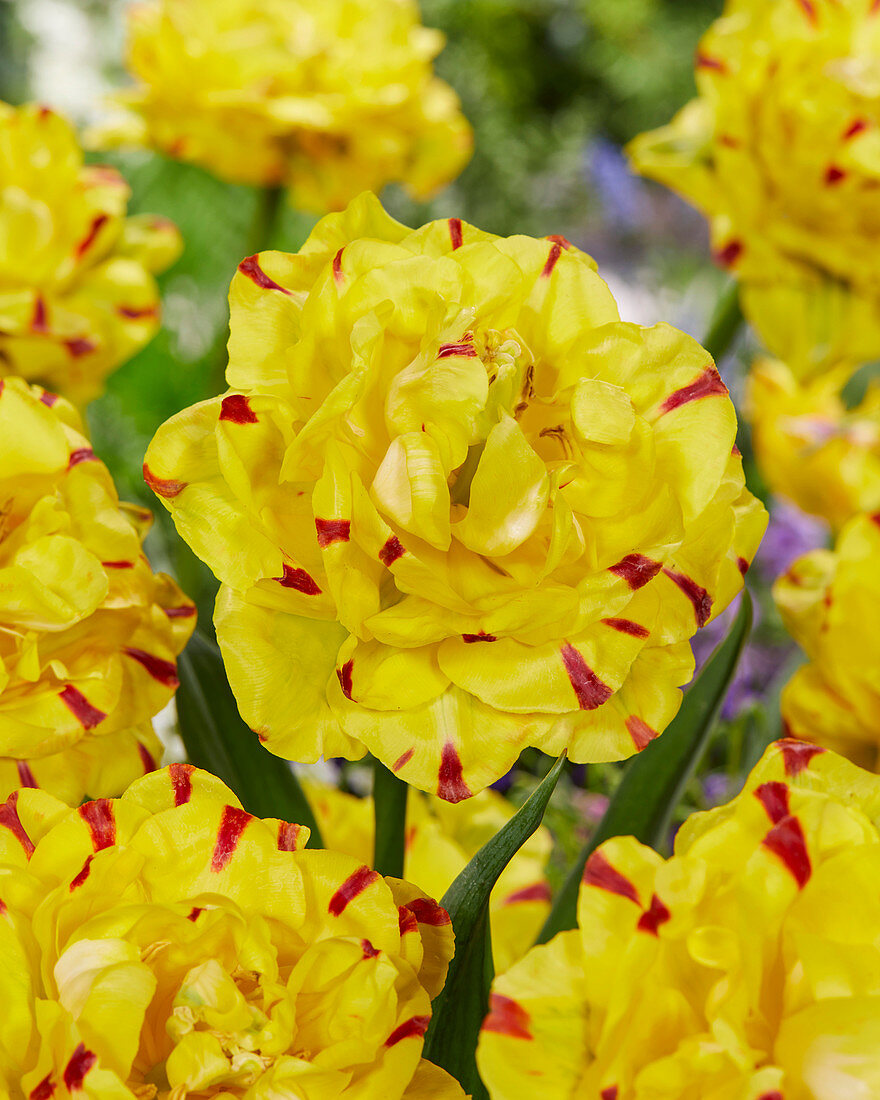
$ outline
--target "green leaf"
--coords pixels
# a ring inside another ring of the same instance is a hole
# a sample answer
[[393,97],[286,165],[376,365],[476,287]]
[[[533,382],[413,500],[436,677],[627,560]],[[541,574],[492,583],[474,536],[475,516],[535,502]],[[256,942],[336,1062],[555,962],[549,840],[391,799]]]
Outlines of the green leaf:
[[600,824],[580,853],[553,905],[551,912],[538,938],[538,943],[548,942],[557,932],[575,927],[578,892],[586,861],[594,849],[612,836],[632,835],[644,843],[660,849],[667,835],[672,814],[707,745],[714,724],[732,680],[752,623],[752,606],[749,594],[744,589],[738,615],[727,636],[714,651],[685,695],[677,716],[662,735],[631,760]]
[[308,847],[322,847],[320,831],[310,806],[289,764],[267,751],[240,717],[235,699],[227,680],[220,652],[216,644],[197,631],[178,660],[180,685],[176,698],[180,729],[190,762],[220,777],[237,795],[246,810],[254,816],[279,818],[307,826],[311,831]]
[[451,1073],[475,1100],[487,1100],[488,1094],[478,1075],[475,1054],[480,1028],[488,1010],[489,990],[494,973],[489,926],[489,896],[499,876],[516,853],[539,826],[563,766],[564,754],[555,763],[548,774],[526,802],[495,836],[481,848],[451,885],[441,900],[441,904],[450,914],[455,934],[455,952],[444,988],[434,1001],[432,1020],[426,1036],[424,1057]]
[[408,785],[386,768],[378,759],[374,759],[374,774],[373,797],[375,828],[374,857],[373,868],[383,875],[399,879],[404,877],[405,826]]
[[720,363],[730,350],[737,337],[744,322],[744,317],[740,306],[739,287],[736,280],[731,280],[726,286],[717,300],[707,331],[702,341],[703,346],[709,351],[716,363]]

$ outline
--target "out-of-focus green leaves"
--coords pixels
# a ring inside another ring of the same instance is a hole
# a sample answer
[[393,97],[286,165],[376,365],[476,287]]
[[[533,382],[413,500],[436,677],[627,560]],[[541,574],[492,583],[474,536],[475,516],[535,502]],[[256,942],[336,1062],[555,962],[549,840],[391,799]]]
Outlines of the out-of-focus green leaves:
[[603,842],[613,836],[630,835],[658,849],[665,847],[671,817],[685,787],[703,755],[751,628],[752,608],[748,591],[744,591],[737,617],[727,636],[714,651],[685,695],[679,713],[663,734],[631,760],[601,822],[572,868],[538,939],[539,943],[548,942],[557,932],[575,927],[577,898],[584,867],[591,852]]
[[475,1053],[480,1027],[488,1009],[489,988],[494,975],[488,913],[490,893],[505,867],[539,826],[564,764],[562,755],[525,803],[494,837],[480,849],[444,894],[440,904],[450,913],[455,934],[455,952],[444,988],[434,1001],[432,1020],[426,1036],[424,1057],[452,1073],[474,1100],[482,1100],[488,1095],[477,1073]]
[[240,717],[234,697],[228,684],[219,648],[197,631],[178,660],[180,686],[176,697],[180,729],[190,762],[216,775],[235,791],[247,811],[255,816],[278,817],[309,827],[312,831],[308,847],[322,847],[322,841],[319,829],[310,806],[289,764],[267,751]]

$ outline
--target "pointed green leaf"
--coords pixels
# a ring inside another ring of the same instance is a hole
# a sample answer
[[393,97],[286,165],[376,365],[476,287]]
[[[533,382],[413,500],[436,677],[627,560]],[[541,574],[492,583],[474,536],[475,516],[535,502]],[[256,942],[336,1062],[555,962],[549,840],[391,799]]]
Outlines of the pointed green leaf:
[[557,932],[575,927],[577,898],[584,867],[591,852],[603,842],[613,836],[632,835],[644,843],[660,848],[667,835],[671,816],[706,747],[715,721],[732,680],[752,623],[752,609],[750,595],[744,590],[738,615],[727,636],[714,651],[685,695],[677,716],[665,731],[627,764],[625,773],[598,828],[583,849],[557,897],[537,942],[547,943]]
[[322,843],[319,829],[310,806],[289,764],[267,751],[240,717],[235,699],[227,680],[220,652],[216,644],[197,631],[178,660],[180,685],[176,698],[180,729],[190,762],[218,776],[237,794],[246,810],[255,816],[279,818],[308,826],[311,831],[309,847],[320,847]]
[[540,824],[564,763],[563,754],[526,802],[495,836],[478,852],[454,881],[440,902],[450,915],[455,933],[455,952],[444,988],[434,1001],[432,1021],[426,1036],[424,1057],[451,1073],[475,1100],[484,1100],[488,1095],[477,1073],[475,1053],[480,1028],[488,1010],[489,989],[494,972],[489,929],[489,896],[499,876],[516,853],[536,830]]

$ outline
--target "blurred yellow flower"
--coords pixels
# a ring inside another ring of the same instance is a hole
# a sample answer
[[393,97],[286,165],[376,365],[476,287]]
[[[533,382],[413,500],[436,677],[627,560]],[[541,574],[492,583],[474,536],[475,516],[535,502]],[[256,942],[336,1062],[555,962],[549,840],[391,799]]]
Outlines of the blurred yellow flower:
[[175,660],[195,625],[195,609],[167,576],[153,573],[140,548],[152,518],[147,510],[119,503],[110,475],[83,437],[78,415],[67,402],[15,378],[0,379],[0,761],[0,798],[16,787],[42,787],[73,805],[85,798],[118,794],[129,782],[154,767],[160,748],[149,721],[170,699],[177,685]]
[[282,821],[253,818],[219,780],[186,764],[177,764],[136,781],[119,800],[100,799],[70,810],[43,791],[18,790],[0,808],[0,994],[4,1010],[0,1036],[0,1094],[43,1100],[73,1096],[102,1100],[289,1097],[304,1100],[465,1100],[460,1088],[443,1072],[420,1062],[424,1034],[453,949],[453,933],[447,913],[408,883],[384,878],[346,855],[303,848],[309,830]]
[[876,626],[880,610],[880,516],[858,516],[840,531],[834,550],[815,550],[800,557],[774,585],[773,594],[787,629],[806,652],[809,662],[798,669],[783,691],[781,703],[783,716],[792,734],[834,748],[865,768],[880,772],[880,640]]
[[772,491],[789,499],[803,510],[827,520],[835,530],[859,512],[880,511],[880,385],[870,384],[862,401],[850,410],[841,398],[841,386],[847,378],[834,371],[801,385],[785,364],[774,360],[758,360],[753,366],[748,380],[747,415],[751,422],[753,448],[762,473]]
[[320,213],[341,208],[364,188],[376,189],[395,181],[422,198],[457,176],[471,154],[472,136],[453,89],[433,75],[431,61],[443,46],[443,35],[421,26],[415,0],[146,0],[130,8],[128,63],[136,85],[115,97],[128,111],[94,133],[99,144],[147,144],[173,157],[199,164],[226,180],[255,185],[288,187],[295,206]]
[[694,340],[664,324],[648,329],[619,322],[616,306],[591,259],[561,238],[494,237],[452,217],[412,231],[389,218],[373,195],[363,195],[342,214],[323,218],[298,255],[270,252],[243,260],[231,286],[230,392],[178,414],[159,430],[148,451],[144,476],[171,512],[182,536],[223,582],[215,613],[218,638],[242,715],[271,751],[294,760],[373,753],[407,782],[457,803],[503,776],[526,744],[579,761],[619,760],[644,747],[673,718],[694,665],[687,640],[735,596],[766,524],[764,508],[745,490],[733,406],[709,355]]
[[478,1049],[478,1064],[492,1100],[520,1100],[525,1094],[538,1100],[831,1100],[880,1096],[880,890],[880,780],[816,746],[789,740],[771,746],[747,781],[745,791],[729,805],[689,818],[677,835],[674,855],[667,861],[629,836],[603,844],[588,860],[579,897],[578,927],[535,949],[495,982]]
[[880,355],[880,273],[875,259],[880,242],[877,190],[880,182],[880,12],[873,0],[727,0],[724,12],[702,39],[695,58],[698,95],[666,126],[635,138],[628,150],[636,170],[669,186],[703,211],[709,219],[714,257],[741,280],[743,307],[769,348],[802,378],[839,361],[862,362]]
[[86,164],[71,124],[45,108],[31,105],[18,108],[0,104],[0,377],[9,374],[40,382],[81,404],[100,394],[105,376],[134,354],[159,328],[159,296],[153,274],[166,268],[178,256],[182,243],[175,227],[165,219],[147,215],[125,217],[129,188],[113,168]]
[[[407,803],[404,877],[432,897],[440,898],[474,855],[506,824],[515,811],[511,803],[495,791],[488,789],[458,805],[412,792]],[[516,854],[501,875],[489,898],[493,956],[496,973],[508,969],[534,942],[550,911],[551,891],[544,872],[553,844],[549,833],[542,825]],[[374,811],[372,798],[359,798],[330,787],[307,783],[306,790],[327,848],[354,856],[364,862],[372,861],[374,841]]]

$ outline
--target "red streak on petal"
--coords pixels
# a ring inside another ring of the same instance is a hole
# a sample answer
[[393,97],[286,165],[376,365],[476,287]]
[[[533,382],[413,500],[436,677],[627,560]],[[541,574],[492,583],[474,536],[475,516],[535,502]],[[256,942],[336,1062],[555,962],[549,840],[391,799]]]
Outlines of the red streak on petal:
[[336,674],[340,684],[343,693],[350,701],[352,698],[352,683],[353,661],[354,660],[350,659],[344,663],[342,667],[336,669]]
[[187,917],[188,921],[195,922],[203,911],[204,911],[204,907],[193,907]]
[[398,1026],[385,1041],[385,1046],[390,1047],[405,1039],[413,1037],[422,1038],[427,1031],[430,1021],[430,1015],[422,1015],[413,1017]]
[[134,567],[134,563],[126,560],[117,560],[115,561],[102,561],[101,564],[104,568],[113,569],[129,569]]
[[541,273],[541,277],[545,278],[550,276],[563,250],[561,245],[557,242],[553,242],[550,249],[547,259]]
[[143,667],[151,677],[164,686],[175,690],[179,685],[176,666],[174,662],[162,659],[143,650],[133,647],[125,647],[124,652]]
[[398,907],[399,921],[399,931],[401,936],[410,933],[418,931],[418,922],[414,914],[405,906]]
[[741,574],[745,575],[748,571],[750,564],[747,559],[741,556],[737,558],[737,566]]
[[452,803],[457,803],[471,797],[472,793],[463,778],[463,768],[455,746],[450,740],[444,744],[441,754],[441,764],[439,769],[437,793],[440,798]]
[[344,276],[342,270],[342,257],[344,249],[344,245],[338,251],[334,257],[332,267],[334,279],[338,286],[344,282]]
[[116,309],[117,314],[129,320],[138,320],[157,317],[158,313],[158,303],[152,304],[140,307],[130,306],[117,306]]
[[433,927],[442,927],[451,924],[451,919],[447,911],[434,900],[427,897],[422,898],[415,898],[404,905],[415,917],[418,923]]
[[740,148],[741,144],[740,140],[731,135],[722,133],[718,135],[718,139],[719,143],[729,148],[734,149]]
[[617,1100],[618,1096],[618,1087],[616,1084],[607,1087],[602,1090],[600,1094],[600,1100]]
[[711,396],[726,396],[729,392],[715,367],[707,367],[695,381],[669,395],[660,407],[660,413],[664,414],[692,401]]
[[76,449],[70,454],[68,464],[68,470],[83,462],[92,461],[98,461],[97,457],[90,447]]
[[116,826],[112,801],[106,798],[102,798],[84,804],[79,807],[78,812],[89,831],[93,848],[95,852],[111,847],[116,844]]
[[16,760],[17,770],[21,787],[28,788],[38,788],[39,786],[27,762],[23,760]]
[[653,894],[649,908],[644,912],[637,923],[637,929],[657,936],[659,927],[670,920],[671,915],[668,909],[655,893]]
[[454,250],[460,247],[463,243],[462,228],[462,224],[460,218],[451,218],[448,220],[449,232],[452,248]]
[[531,902],[535,901],[546,902],[550,901],[552,897],[549,884],[541,882],[519,890],[507,896],[503,901],[504,905],[516,904],[523,902]]
[[223,810],[221,821],[211,863],[211,871],[218,872],[226,867],[233,855],[244,831],[253,818],[245,810],[227,805]]
[[816,23],[816,11],[814,3],[810,0],[798,0],[800,7],[811,22]]
[[731,456],[742,458],[742,452],[735,443],[731,449]]
[[149,487],[158,495],[168,499],[173,498],[180,494],[187,486],[186,482],[173,479],[166,479],[160,478],[153,474],[146,463],[143,464],[143,474],[144,480]]
[[663,564],[638,553],[633,553],[626,556],[613,566],[609,567],[610,571],[625,580],[631,589],[636,590],[650,582],[659,572]]
[[300,825],[283,821],[279,821],[277,840],[277,849],[280,851],[288,851],[292,852],[297,850],[297,840],[301,829]]
[[641,718],[635,715],[630,715],[625,721],[626,728],[631,737],[637,751],[641,752],[649,743],[659,735],[658,732],[651,727]]
[[139,741],[137,745],[139,755],[144,769],[144,774],[149,774],[157,769],[157,763],[148,749]]
[[730,267],[739,259],[744,249],[742,242],[737,240],[733,240],[724,246],[714,251],[713,256],[714,260],[720,265],[724,267]]
[[545,237],[546,240],[559,244],[562,248],[567,250],[572,247],[571,243],[565,236],[558,234],[550,234]]
[[861,118],[857,118],[847,128],[842,135],[842,140],[849,140],[868,128],[868,123],[866,119]]
[[85,1076],[97,1062],[97,1055],[91,1051],[87,1050],[82,1042],[75,1049],[64,1071],[63,1077],[64,1083],[68,1090],[82,1089]]
[[707,591],[692,579],[683,574],[664,568],[663,572],[684,594],[693,604],[698,627],[703,627],[711,616],[712,600]]
[[[44,391],[40,396],[40,401],[51,408],[55,405],[58,399],[58,395],[48,391]],[[2,392],[2,386],[0,386],[0,392]]]
[[443,359],[449,357],[459,357],[478,358],[477,351],[470,342],[454,343],[444,344],[439,347],[437,359]]
[[48,327],[47,314],[45,303],[42,297],[38,296],[35,301],[33,314],[30,327],[33,332],[43,334],[49,331]]
[[177,762],[171,764],[168,769],[168,773],[174,793],[175,807],[188,803],[192,796],[192,774],[195,770],[193,764]]
[[847,175],[847,171],[836,165],[831,164],[826,169],[824,177],[824,181],[827,186],[833,186],[841,182]]
[[789,796],[789,788],[784,782],[773,781],[764,783],[755,789],[754,794],[762,804],[770,819],[774,824],[778,824],[781,820],[790,815]]
[[59,698],[64,703],[84,729],[89,730],[93,729],[106,718],[106,714],[90,704],[80,691],[71,685],[67,685],[59,694]]
[[258,418],[251,408],[247,396],[240,394],[230,394],[221,401],[221,409],[218,420],[223,421],[228,421],[238,424],[249,424],[258,423]]
[[361,939],[361,946],[364,959],[376,958],[380,953],[380,950],[374,947],[368,939]]
[[282,576],[274,578],[282,587],[294,589],[308,595],[318,595],[322,591],[315,581],[307,571],[301,568],[295,568],[284,562]]
[[481,631],[476,634],[462,634],[462,640],[466,643],[470,644],[478,642],[492,642],[497,641],[497,637],[493,635]]
[[[760,1095],[756,1100],[784,1100],[783,1094],[778,1090],[773,1090]],[[880,4],[880,0],[876,1]]]
[[727,66],[723,61],[700,52],[697,52],[695,59],[696,68],[701,68],[714,70],[723,73],[727,73]]
[[625,897],[641,907],[640,899],[635,885],[613,867],[601,851],[595,851],[590,856],[587,862],[582,880],[584,885],[592,886]]
[[405,549],[400,542],[396,535],[391,535],[379,551],[379,558],[386,567],[390,567],[392,563],[400,558],[405,553]]
[[405,766],[412,758],[414,754],[414,748],[410,748],[403,753],[392,765],[392,771],[397,772]]
[[316,517],[315,523],[319,548],[324,549],[335,542],[348,542],[350,538],[350,520],[340,519],[324,519]]
[[39,1082],[29,1094],[29,1100],[48,1100],[54,1093],[56,1087],[52,1079],[52,1074],[51,1072]]
[[633,621],[623,618],[607,618],[600,620],[606,625],[620,632],[639,638],[644,638],[649,636],[650,632],[646,627]]
[[593,670],[589,668],[580,652],[567,642],[560,650],[563,664],[577,699],[579,708],[583,710],[595,709],[607,701],[613,693],[612,689],[597,677]]
[[89,876],[91,864],[95,855],[89,855],[86,859],[81,869],[78,873],[71,881],[69,889],[72,892],[86,881]]
[[95,216],[85,237],[79,243],[76,248],[75,253],[78,260],[92,246],[101,228],[109,219],[109,214],[102,213]]
[[482,1030],[524,1040],[532,1040],[533,1037],[529,1029],[530,1019],[529,1013],[517,1002],[513,999],[496,993],[490,993],[490,1010],[482,1026]]
[[243,259],[238,266],[238,270],[250,279],[260,288],[278,290],[289,296],[291,292],[283,287],[268,276],[259,265],[257,254]]
[[188,618],[192,617],[196,614],[196,610],[195,606],[182,606],[180,607],[163,609],[166,616],[171,619],[180,618]]
[[801,889],[811,876],[811,865],[802,828],[798,819],[793,816],[788,816],[777,822],[763,839],[762,844],[782,861],[793,876]]
[[340,916],[349,904],[360,894],[381,877],[377,872],[364,865],[350,875],[342,884],[333,895],[328,906],[328,910],[331,915]]
[[13,791],[4,804],[0,805],[0,827],[6,827],[21,845],[29,859],[32,854],[35,846],[24,828],[20,820],[17,809],[18,791]]
[[813,758],[827,751],[819,746],[792,739],[784,739],[777,742],[782,751],[785,772],[787,776],[794,777],[809,767]]
[[98,345],[95,342],[87,338],[82,337],[63,341],[69,354],[74,358],[79,358],[94,351]]

